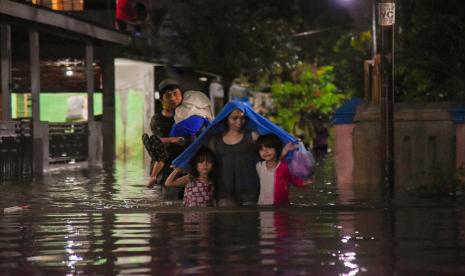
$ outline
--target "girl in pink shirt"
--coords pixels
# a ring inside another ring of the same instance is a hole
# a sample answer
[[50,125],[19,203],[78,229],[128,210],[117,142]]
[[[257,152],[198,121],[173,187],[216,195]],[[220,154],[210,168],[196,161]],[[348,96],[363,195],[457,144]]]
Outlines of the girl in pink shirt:
[[165,187],[185,187],[184,191],[183,204],[184,207],[213,207],[214,186],[211,180],[215,163],[215,157],[213,152],[207,148],[201,148],[199,150],[191,161],[191,173],[180,177],[177,176],[182,172],[180,168],[176,168],[168,177],[165,183]]
[[258,202],[259,205],[271,205],[280,206],[289,204],[289,184],[291,183],[298,187],[304,187],[312,183],[311,179],[304,180],[290,174],[287,162],[281,158],[285,156],[289,151],[293,150],[297,147],[291,143],[287,144],[284,148],[281,141],[277,135],[273,134],[265,134],[257,139],[256,144],[260,157],[263,161],[257,162],[256,167],[260,182],[260,192]]

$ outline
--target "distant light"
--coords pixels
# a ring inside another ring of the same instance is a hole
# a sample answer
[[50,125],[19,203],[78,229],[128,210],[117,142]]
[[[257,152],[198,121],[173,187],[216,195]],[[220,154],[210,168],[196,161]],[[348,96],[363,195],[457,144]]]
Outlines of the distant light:
[[65,75],[68,76],[73,76],[74,72],[70,69],[68,69],[65,71]]
[[209,79],[206,77],[199,77],[199,80],[203,82],[205,82]]
[[158,100],[160,99],[160,95],[158,91],[155,91],[154,94],[155,99]]

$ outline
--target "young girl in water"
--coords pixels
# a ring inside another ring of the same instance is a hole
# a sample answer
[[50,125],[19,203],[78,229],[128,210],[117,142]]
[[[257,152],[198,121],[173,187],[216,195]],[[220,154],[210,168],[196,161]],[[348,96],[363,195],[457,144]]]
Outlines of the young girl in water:
[[303,180],[290,174],[287,162],[282,159],[288,152],[295,149],[295,145],[291,143],[287,144],[284,148],[280,139],[274,134],[266,134],[259,137],[256,142],[259,155],[263,161],[257,163],[256,168],[260,182],[260,192],[258,202],[259,205],[274,205],[276,206],[289,204],[289,183],[291,183],[298,187],[304,187],[312,183],[312,179]]
[[209,207],[213,206],[214,192],[214,186],[211,180],[215,164],[215,157],[213,153],[210,149],[204,147],[199,150],[191,161],[191,174],[186,175],[178,178],[178,176],[181,172],[181,168],[176,168],[168,177],[165,183],[165,186],[170,187],[185,187],[183,201],[184,207]]

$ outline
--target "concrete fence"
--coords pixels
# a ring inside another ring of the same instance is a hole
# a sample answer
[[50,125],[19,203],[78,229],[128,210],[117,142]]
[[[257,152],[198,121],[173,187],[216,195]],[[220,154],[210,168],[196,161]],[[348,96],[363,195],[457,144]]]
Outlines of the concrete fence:
[[[395,105],[394,126],[395,190],[396,194],[403,193],[408,184],[413,181],[419,182],[436,165],[440,164],[447,172],[452,174],[456,169],[465,164],[465,111],[463,103],[399,103]],[[338,185],[348,186],[370,192],[379,191],[383,182],[382,177],[380,150],[380,110],[378,105],[364,104],[359,100],[356,104],[347,104],[336,113],[335,128],[335,159]]]

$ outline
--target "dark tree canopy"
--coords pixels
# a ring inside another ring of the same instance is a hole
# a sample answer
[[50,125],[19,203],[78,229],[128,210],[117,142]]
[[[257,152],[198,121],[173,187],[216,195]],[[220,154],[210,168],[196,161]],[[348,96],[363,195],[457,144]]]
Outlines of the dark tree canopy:
[[311,37],[294,37],[295,34],[315,29],[347,25],[350,19],[342,7],[332,4],[327,1],[307,0],[293,0],[289,1],[273,0],[235,0],[231,1],[221,0],[181,0],[177,6],[172,6],[177,9],[174,27],[180,38],[179,42],[196,64],[205,69],[220,73],[227,78],[231,78],[241,75],[245,75],[250,78],[255,78],[265,71],[271,70],[276,65],[291,67],[299,60],[310,59],[313,63],[314,57],[332,52],[332,46],[325,41],[338,39],[336,33],[324,34],[318,34]]
[[[333,65],[336,77],[335,82],[346,93],[362,95],[363,87],[363,60],[371,58],[370,39],[367,35],[370,31],[370,26],[355,26],[348,10],[337,0],[194,0],[177,0],[170,7],[173,20],[173,26],[178,38],[177,45],[187,53],[194,64],[203,69],[218,73],[224,76],[227,84],[232,78],[242,75],[253,81],[278,77],[290,80],[291,72],[299,62],[314,64],[318,66]],[[420,101],[461,100],[465,98],[465,1],[457,0],[440,1],[434,0],[396,0],[395,67],[396,101]],[[371,14],[368,4],[368,11],[364,14]],[[309,35],[296,35],[307,32]]]
[[442,101],[465,100],[465,1],[455,0],[442,1],[428,0],[399,0],[399,8],[397,17],[399,22],[396,40],[396,85],[397,99],[404,101]]

